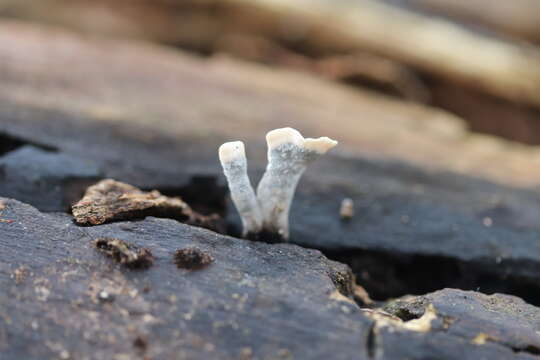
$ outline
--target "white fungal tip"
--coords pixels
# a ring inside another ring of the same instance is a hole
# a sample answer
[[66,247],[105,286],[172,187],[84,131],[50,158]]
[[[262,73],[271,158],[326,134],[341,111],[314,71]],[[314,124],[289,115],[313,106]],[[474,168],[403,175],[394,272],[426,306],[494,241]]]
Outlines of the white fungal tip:
[[308,150],[309,150],[322,154],[326,153],[329,150],[334,147],[338,144],[338,142],[327,137],[320,137],[316,139],[312,138],[306,138],[304,142],[304,147]]
[[289,127],[277,129],[267,132],[266,138],[269,149],[274,149],[283,144],[290,143],[308,150],[323,154],[338,144],[338,142],[327,137],[313,138],[304,138],[299,131]]
[[290,127],[286,127],[273,130],[268,132],[266,136],[267,145],[270,150],[275,148],[283,144],[290,143],[302,147],[304,142],[304,139],[300,132]]
[[219,148],[219,158],[221,163],[227,163],[235,160],[236,159],[245,159],[245,147],[243,141],[234,141],[230,142],[223,143]]

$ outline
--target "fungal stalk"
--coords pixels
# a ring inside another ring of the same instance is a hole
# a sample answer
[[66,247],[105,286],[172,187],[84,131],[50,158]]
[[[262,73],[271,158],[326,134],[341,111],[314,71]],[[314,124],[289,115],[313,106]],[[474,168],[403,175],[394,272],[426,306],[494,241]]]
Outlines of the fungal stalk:
[[229,186],[232,198],[240,214],[244,228],[244,236],[251,233],[256,234],[263,231],[276,234],[286,241],[289,237],[289,212],[296,188],[299,180],[309,164],[335,146],[337,142],[326,137],[314,139],[310,138],[304,138],[297,130],[290,128],[283,128],[270,131],[266,136],[268,148],[268,164],[265,172],[258,186],[256,198],[248,178],[244,146],[242,142],[225,143],[220,147],[219,154]]
[[337,142],[326,137],[315,139],[309,138],[305,139],[297,130],[290,128],[283,128],[270,131],[266,136],[268,151],[268,164],[265,172],[257,188],[257,195],[263,218],[263,228],[269,232],[276,233],[285,239],[289,239],[289,226],[288,221],[290,208],[298,182],[308,165],[337,144]]
[[261,232],[263,221],[257,199],[247,174],[247,163],[244,144],[240,141],[234,141],[225,143],[219,147],[219,158],[226,176],[232,199],[241,217],[243,228],[243,236],[245,237],[249,234],[255,234]]

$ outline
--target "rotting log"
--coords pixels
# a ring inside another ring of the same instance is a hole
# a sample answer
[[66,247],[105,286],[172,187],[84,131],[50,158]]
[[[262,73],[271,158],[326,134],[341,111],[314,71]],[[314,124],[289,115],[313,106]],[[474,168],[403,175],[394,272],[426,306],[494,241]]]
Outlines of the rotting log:
[[367,49],[400,61],[426,72],[474,87],[503,98],[540,107],[540,52],[537,48],[520,46],[478,34],[450,22],[421,15],[373,0],[347,1],[320,1],[304,0],[292,2],[284,0],[229,0],[233,3],[240,3],[246,6],[257,6],[276,14],[276,18],[295,17],[304,24],[303,32],[310,38],[345,49]]
[[[538,237],[540,211],[537,186],[540,181],[539,149],[467,133],[460,119],[431,108],[394,101],[301,74],[220,58],[205,60],[160,47],[122,41],[105,41],[13,22],[0,23],[0,61],[5,70],[0,91],[0,129],[8,135],[57,148],[60,154],[65,153],[96,163],[106,176],[146,189],[158,189],[168,196],[174,188],[183,197],[201,177],[220,179],[215,186],[192,194],[196,203],[217,196],[224,200],[217,150],[223,141],[245,140],[253,183],[266,165],[265,131],[289,124],[309,136],[326,135],[339,140],[341,145],[310,168],[301,182],[291,212],[292,242],[324,250],[326,254],[350,264],[377,300],[410,292],[421,293],[446,285],[489,292],[499,291],[520,295],[535,304],[540,302],[537,290],[540,256],[534,239]],[[339,218],[339,204],[345,196],[355,201],[356,217],[345,223]],[[233,228],[237,220],[236,212],[230,210],[225,217]],[[65,64],[75,61],[79,65],[66,73]],[[38,195],[42,188],[36,186],[28,190]]]
[[[448,290],[389,304],[384,315],[381,309],[362,310],[352,301],[354,285],[350,269],[307,247],[314,247],[353,266],[359,283],[377,296],[375,300],[452,285],[512,293],[538,305],[540,262],[538,189],[538,150],[486,137],[466,134],[460,119],[434,109],[389,100],[301,74],[222,59],[204,60],[156,46],[89,38],[15,22],[0,22],[0,127],[4,160],[34,144],[56,148],[55,160],[67,156],[95,164],[98,173],[148,189],[190,187],[190,180],[219,176],[217,146],[225,140],[246,139],[251,172],[257,176],[265,166],[264,130],[291,124],[311,136],[329,135],[342,141],[342,148],[310,167],[298,189],[291,218],[293,241],[303,245],[259,243],[221,235],[172,220],[152,218],[84,227],[77,226],[69,214],[41,212],[16,200],[0,199],[0,352],[7,359],[75,358],[80,359],[170,358],[306,358],[367,359],[382,355],[388,360],[402,359],[404,353],[411,359],[533,359],[538,352],[539,309],[515,297]],[[26,190],[38,197],[48,186],[47,168],[35,167],[36,180]],[[344,196],[354,199],[357,214],[346,223],[339,218],[339,204]],[[20,157],[8,182],[15,183],[33,158]],[[126,268],[126,260],[142,256],[148,260],[134,270]],[[81,171],[58,172],[60,180]],[[81,164],[65,161],[66,166],[78,170]],[[478,166],[496,159],[497,167]],[[228,212],[230,224],[234,225],[234,212]],[[0,197],[7,185],[1,183]]]
[[[318,251],[285,244],[270,245],[231,238],[166,219],[149,218],[139,222],[124,222],[92,227],[77,227],[68,216],[60,214],[44,214],[29,206],[16,201],[2,198],[1,219],[11,219],[11,223],[0,223],[0,349],[3,360],[60,358],[89,359],[120,359],[144,357],[159,359],[182,358],[225,358],[278,357],[282,353],[316,359],[335,355],[336,348],[341,349],[337,359],[365,358],[360,352],[371,320],[360,315],[358,307],[349,297],[346,285],[351,285],[352,275],[346,266],[326,259]],[[216,260],[202,269],[179,269],[174,262],[175,250],[194,247]],[[126,261],[126,253],[140,262],[134,264]],[[123,254],[118,255],[110,245],[122,248]],[[140,253],[132,254],[136,247],[143,248]],[[140,264],[141,253],[148,259]],[[149,251],[154,255],[148,264]],[[334,334],[330,342],[327,334]]]
[[532,41],[536,43],[540,43],[540,3],[536,0],[514,0],[494,3],[492,0],[405,0],[405,2],[433,12],[437,14],[450,17],[468,23],[482,24],[488,28],[499,33],[513,36],[519,39],[528,40]]
[[[296,43],[316,54],[332,53],[357,50],[370,51],[409,65],[423,72],[474,88],[504,99],[536,107],[540,106],[540,50],[533,46],[523,46],[479,33],[449,21],[372,0],[347,1],[315,0],[288,1],[284,0],[245,0],[162,2],[150,5],[140,1],[124,0],[111,4],[105,0],[91,4],[87,1],[46,1],[37,6],[32,2],[4,0],[0,3],[0,14],[63,25],[86,32],[149,39],[183,46],[207,52],[224,36],[237,33],[259,34],[268,38],[282,40],[291,44]],[[73,14],[86,13],[85,18]]]
[[[166,219],[149,218],[143,221],[116,223],[84,228],[78,227],[64,214],[45,214],[18,201],[0,198],[3,207],[0,216],[13,222],[0,224],[0,348],[4,360],[58,358],[63,359],[194,358],[236,358],[369,359],[378,354],[389,360],[434,358],[449,360],[472,360],[480,358],[521,360],[534,359],[539,349],[540,309],[510,295],[490,295],[447,289],[417,297],[408,297],[385,304],[383,309],[362,309],[351,300],[352,276],[347,266],[326,259],[318,251],[287,244],[266,244],[231,238]],[[96,248],[96,240],[102,244],[105,237],[128,252],[143,246],[153,253],[151,266],[130,268],[103,253],[110,248]],[[176,250],[196,247],[198,252],[214,260],[203,267],[183,269],[173,262]]]
[[[311,136],[324,135],[340,140],[341,149],[375,157],[389,157],[436,171],[451,171],[485,178],[512,186],[529,187],[540,184],[540,150],[536,147],[525,146],[487,136],[469,134],[463,120],[446,112],[423,106],[391,100],[365,91],[354,90],[304,74],[283,70],[270,70],[264,67],[224,58],[201,59],[162,47],[135,42],[103,40],[13,21],[2,21],[0,25],[0,64],[4,70],[1,75],[0,97],[2,116],[1,129],[24,137],[27,141],[42,142],[88,156],[99,153],[114,175],[115,171],[124,171],[119,150],[130,146],[111,143],[110,125],[119,134],[124,133],[140,140],[146,147],[132,150],[150,170],[154,165],[148,159],[150,150],[168,149],[163,159],[191,158],[194,151],[182,152],[178,148],[193,148],[202,138],[207,145],[196,156],[219,166],[216,155],[217,148],[223,141],[240,138],[253,144],[261,144],[265,131],[288,124]],[[166,132],[171,140],[156,145],[151,142]],[[84,139],[81,129],[100,136]],[[249,155],[264,159],[264,151]],[[98,149],[105,144],[111,148],[104,153]],[[136,181],[127,181],[136,186],[141,185]],[[60,143],[59,134],[67,139]],[[66,70],[75,61],[77,66]]]
[[[473,130],[498,135],[516,141],[533,144],[540,144],[539,130],[538,89],[539,77],[538,46],[517,42],[511,43],[512,39],[483,31],[479,28],[445,20],[406,1],[399,1],[400,8],[372,0],[350,1],[322,1],[284,2],[269,0],[258,2],[239,0],[182,0],[145,2],[136,0],[43,0],[38,4],[32,1],[0,0],[0,16],[17,18],[66,27],[86,34],[142,39],[187,49],[206,55],[224,52],[244,59],[311,71],[375,91],[443,108],[465,119]],[[482,14],[497,16],[503,8],[518,17],[523,8],[534,19],[536,5],[521,1],[497,4]],[[483,0],[474,0],[467,7],[480,8]],[[327,21],[326,13],[333,21]]]

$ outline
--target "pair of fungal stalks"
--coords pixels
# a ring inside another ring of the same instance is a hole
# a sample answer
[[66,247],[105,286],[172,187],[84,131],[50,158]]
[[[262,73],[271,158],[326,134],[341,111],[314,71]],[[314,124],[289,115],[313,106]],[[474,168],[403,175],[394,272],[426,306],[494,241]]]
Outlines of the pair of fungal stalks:
[[258,185],[256,194],[251,185],[247,172],[247,164],[244,143],[240,141],[227,142],[219,147],[219,156],[229,187],[232,199],[241,217],[244,237],[257,237],[261,234],[275,234],[287,241],[289,237],[289,227],[288,220],[290,208],[296,187],[301,176],[309,164],[335,146],[338,142],[326,137],[314,138],[304,138],[297,130],[290,128],[279,128],[267,133],[266,138],[268,149],[268,163],[264,174]]

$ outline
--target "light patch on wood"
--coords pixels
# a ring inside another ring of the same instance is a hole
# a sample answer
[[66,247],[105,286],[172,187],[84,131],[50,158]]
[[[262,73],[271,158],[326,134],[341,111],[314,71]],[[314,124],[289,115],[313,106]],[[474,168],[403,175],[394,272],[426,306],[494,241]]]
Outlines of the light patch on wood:
[[380,310],[363,309],[364,314],[373,319],[377,328],[389,327],[424,333],[431,331],[431,322],[438,317],[436,310],[431,303],[426,309],[424,314],[420,318],[407,321],[404,321],[393,315]]
[[431,322],[437,318],[437,314],[434,307],[431,303],[426,309],[424,314],[418,319],[414,319],[403,323],[403,327],[408,330],[419,332],[427,332],[431,330]]
[[332,300],[336,301],[347,302],[356,305],[356,303],[351,299],[345,296],[338,291],[336,289],[335,291],[331,293],[329,298]]
[[489,341],[496,341],[498,340],[494,337],[488,334],[484,333],[478,333],[475,338],[471,340],[471,344],[479,345],[483,345],[487,343]]
[[472,344],[479,345],[483,345],[485,344],[489,337],[490,336],[484,333],[479,333],[471,342]]
[[401,327],[403,323],[401,319],[391,314],[379,309],[362,309],[362,312],[368,317],[375,320],[375,324],[377,328],[386,327],[384,326]]
[[372,300],[367,292],[363,287],[356,284],[353,284],[353,292],[354,296],[362,301],[365,305],[369,305],[373,304],[373,300]]

